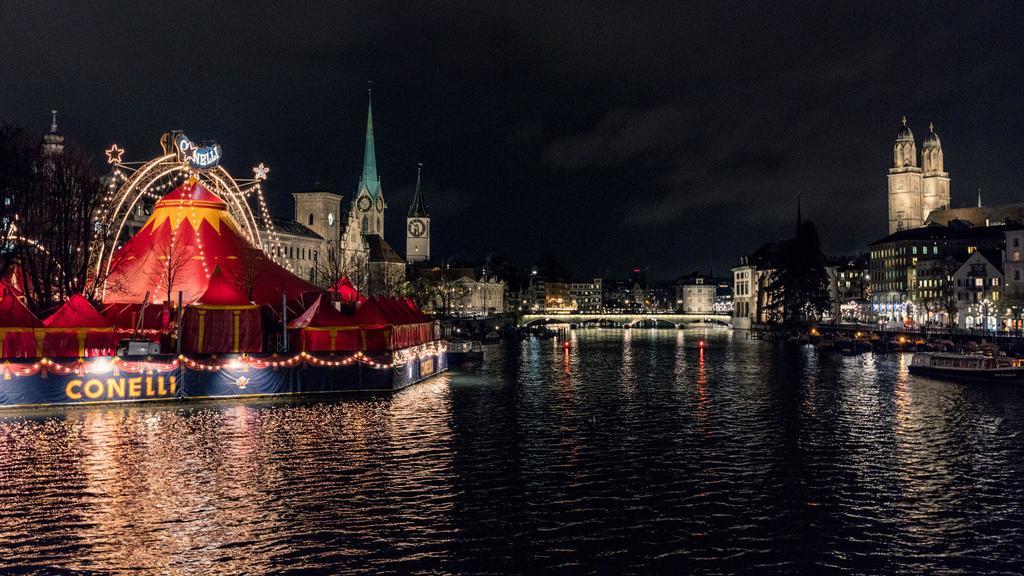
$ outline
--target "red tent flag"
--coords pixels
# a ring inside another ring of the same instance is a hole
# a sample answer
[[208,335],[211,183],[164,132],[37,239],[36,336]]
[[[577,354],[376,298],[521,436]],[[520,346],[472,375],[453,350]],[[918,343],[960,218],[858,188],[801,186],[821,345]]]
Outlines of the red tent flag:
[[250,302],[238,286],[227,279],[219,265],[214,270],[209,280],[208,287],[195,304],[189,305],[184,313],[184,333],[182,343],[183,350],[188,353],[212,354],[258,352],[262,351],[262,322],[259,306]]
[[69,357],[108,356],[114,354],[117,338],[112,324],[97,311],[90,302],[80,295],[71,295],[65,304],[42,322],[46,326],[43,350],[44,355],[50,357]]
[[0,358],[28,358],[42,356],[41,343],[36,337],[36,333],[43,334],[36,329],[43,328],[43,323],[31,313],[12,291],[8,290],[0,301]]

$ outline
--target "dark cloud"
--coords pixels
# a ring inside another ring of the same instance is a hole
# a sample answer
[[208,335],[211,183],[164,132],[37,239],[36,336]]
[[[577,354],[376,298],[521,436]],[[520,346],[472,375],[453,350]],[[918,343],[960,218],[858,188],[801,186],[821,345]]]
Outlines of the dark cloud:
[[854,251],[885,232],[885,169],[898,119],[906,113],[919,139],[933,120],[943,141],[955,205],[984,187],[986,202],[1019,201],[1018,175],[1024,167],[1017,150],[1024,114],[1018,103],[1024,82],[1020,9],[1016,3],[922,4],[711,2],[482,2],[204,3],[5,1],[0,13],[0,118],[43,130],[51,107],[62,109],[62,131],[95,152],[117,140],[134,160],[156,153],[159,134],[174,127],[223,143],[227,167],[241,174],[261,160],[273,167],[268,187],[276,211],[290,213],[290,193],[318,182],[347,196],[355,189],[362,155],[366,80],[374,80],[379,163],[389,204],[388,241],[404,247],[404,217],[418,162],[423,162],[438,254],[505,252],[524,261],[546,252],[561,255],[580,276],[643,265],[655,276],[670,277],[698,266],[722,270],[759,243],[791,232],[796,193],[803,193],[805,212],[817,220],[827,250]]

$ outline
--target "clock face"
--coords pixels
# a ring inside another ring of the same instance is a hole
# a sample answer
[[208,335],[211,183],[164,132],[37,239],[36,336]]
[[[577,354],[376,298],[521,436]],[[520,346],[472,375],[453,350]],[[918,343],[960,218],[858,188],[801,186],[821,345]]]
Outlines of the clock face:
[[410,221],[408,226],[410,234],[415,237],[419,237],[423,236],[426,230],[425,225],[423,221],[418,219],[414,219]]
[[378,212],[382,212],[384,208],[384,203],[382,198],[378,196],[376,203],[376,207]]
[[334,226],[333,225],[335,221],[335,217],[333,213],[329,213],[327,218],[329,227],[330,226]]
[[361,211],[369,211],[372,205],[371,199],[367,196],[364,196],[358,199],[357,206]]

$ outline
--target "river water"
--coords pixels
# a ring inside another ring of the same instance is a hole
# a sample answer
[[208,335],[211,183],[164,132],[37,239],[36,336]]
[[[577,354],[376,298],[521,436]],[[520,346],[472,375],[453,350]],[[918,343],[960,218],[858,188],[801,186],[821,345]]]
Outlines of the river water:
[[492,349],[478,371],[448,373],[389,397],[262,402],[241,401],[0,413],[0,571],[123,573],[535,573],[539,571],[618,573],[910,573],[1011,574],[1024,570],[1024,392],[1011,386],[969,386],[909,377],[909,355],[844,356],[744,339],[726,332],[590,330],[574,332],[569,350],[550,340]]

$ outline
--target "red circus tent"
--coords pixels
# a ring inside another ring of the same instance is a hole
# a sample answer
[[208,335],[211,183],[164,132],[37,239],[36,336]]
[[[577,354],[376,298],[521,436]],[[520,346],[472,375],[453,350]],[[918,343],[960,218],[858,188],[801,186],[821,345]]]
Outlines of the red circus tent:
[[183,318],[184,325],[182,347],[185,353],[210,354],[262,352],[263,335],[262,322],[259,306],[251,302],[236,284],[228,280],[221,268],[217,266],[210,277],[206,289],[196,302],[187,307]]
[[320,296],[305,312],[288,324],[289,328],[299,332],[300,350],[306,352],[320,352],[353,351],[360,350],[360,327],[353,322],[348,316],[337,310],[326,300],[324,296]]
[[48,357],[68,357],[109,356],[114,354],[117,340],[113,325],[97,311],[89,301],[79,294],[74,294],[57,311],[43,321],[46,328],[43,343],[43,354]]
[[152,302],[161,302],[167,298],[169,283],[172,302],[181,290],[185,304],[194,302],[207,290],[213,270],[219,266],[229,279],[240,285],[252,284],[254,303],[280,307],[283,292],[291,299],[299,298],[305,293],[323,291],[276,264],[261,250],[253,247],[227,209],[227,204],[198,181],[189,180],[159,200],[144,227],[114,254],[104,293],[103,303],[141,303],[148,291]]
[[0,358],[29,358],[42,356],[41,344],[36,337],[37,330],[44,326],[42,322],[30,312],[12,291],[7,291],[0,301]]

